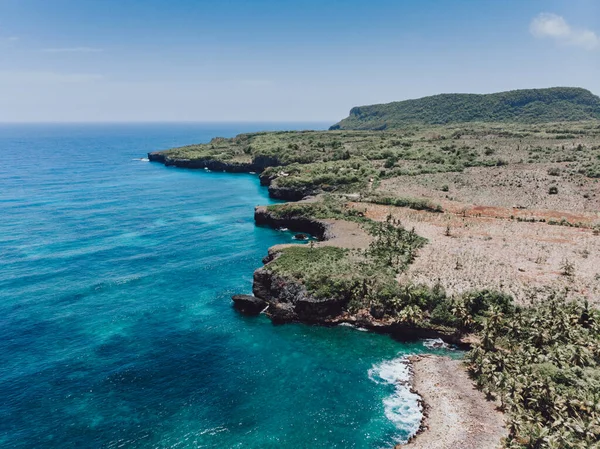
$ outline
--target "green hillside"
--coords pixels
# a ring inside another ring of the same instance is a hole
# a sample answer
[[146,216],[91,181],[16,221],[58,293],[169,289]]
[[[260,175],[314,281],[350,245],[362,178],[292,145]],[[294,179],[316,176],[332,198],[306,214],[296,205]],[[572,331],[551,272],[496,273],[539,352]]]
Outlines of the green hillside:
[[379,130],[399,128],[407,125],[418,124],[440,124],[474,122],[539,123],[593,120],[600,120],[600,98],[589,91],[581,88],[557,87],[556,88],[519,90],[489,94],[443,94],[416,99],[384,104],[355,107],[351,109],[349,116],[329,129]]

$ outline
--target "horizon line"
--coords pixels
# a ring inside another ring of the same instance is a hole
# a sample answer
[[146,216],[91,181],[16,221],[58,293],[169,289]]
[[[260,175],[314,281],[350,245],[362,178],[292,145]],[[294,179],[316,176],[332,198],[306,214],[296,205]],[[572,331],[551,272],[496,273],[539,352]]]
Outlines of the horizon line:
[[179,121],[173,120],[143,120],[121,121],[109,121],[100,120],[96,121],[0,121],[0,125],[16,125],[39,124],[120,124],[234,124],[260,124],[264,123],[275,124],[304,123],[318,123],[322,124],[329,123],[336,123],[340,120],[333,121],[327,120],[183,120]]

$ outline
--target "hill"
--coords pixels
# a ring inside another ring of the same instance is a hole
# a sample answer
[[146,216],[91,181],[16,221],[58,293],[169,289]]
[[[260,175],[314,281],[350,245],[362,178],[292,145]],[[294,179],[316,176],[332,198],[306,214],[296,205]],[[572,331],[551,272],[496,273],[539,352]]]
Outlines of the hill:
[[518,90],[489,94],[443,94],[416,99],[383,104],[355,107],[351,109],[349,116],[329,129],[377,130],[398,128],[415,124],[441,124],[475,122],[534,123],[564,122],[590,120],[600,120],[600,98],[589,91],[581,88],[555,87],[556,88]]

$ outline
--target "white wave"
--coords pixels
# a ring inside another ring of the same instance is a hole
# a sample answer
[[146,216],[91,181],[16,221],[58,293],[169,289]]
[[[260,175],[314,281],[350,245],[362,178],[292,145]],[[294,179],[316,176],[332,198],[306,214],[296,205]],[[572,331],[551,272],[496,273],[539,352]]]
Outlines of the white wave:
[[338,326],[345,327],[349,327],[362,332],[368,332],[368,329],[362,327],[358,327],[351,323],[345,322],[341,322],[343,323],[339,323]]
[[435,349],[454,350],[454,348],[450,345],[446,343],[440,338],[435,338],[437,339],[427,339],[423,340],[423,346],[424,346],[429,349]]
[[[386,384],[394,386],[394,393],[383,399],[384,411],[386,418],[392,422],[399,429],[408,434],[409,437],[413,436],[419,429],[423,415],[422,407],[419,396],[411,391],[410,386],[410,366],[406,357],[402,357],[391,360],[384,361],[373,366],[368,372],[369,378],[374,382],[378,384]],[[398,438],[398,443],[405,443],[406,439]]]
[[114,281],[113,281],[115,285],[121,285],[136,281],[142,279],[142,275],[132,275],[130,276],[121,278]]
[[229,430],[225,427],[221,426],[218,426],[213,428],[205,429],[199,432],[199,435],[203,435],[207,434],[213,436],[211,435],[216,435],[216,434],[228,431]]
[[344,322],[340,323],[339,322],[338,326],[345,327],[349,327],[354,328],[354,325],[350,323]]

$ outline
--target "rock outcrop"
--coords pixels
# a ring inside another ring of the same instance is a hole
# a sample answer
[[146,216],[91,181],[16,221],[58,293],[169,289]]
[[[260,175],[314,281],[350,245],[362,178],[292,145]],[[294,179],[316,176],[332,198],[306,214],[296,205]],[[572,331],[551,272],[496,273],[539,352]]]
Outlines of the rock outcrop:
[[305,187],[282,187],[277,184],[277,175],[272,175],[263,174],[266,168],[271,167],[280,166],[281,162],[277,158],[268,156],[257,156],[250,162],[230,162],[213,159],[187,159],[173,158],[169,156],[164,152],[149,152],[148,159],[153,162],[157,162],[169,166],[192,169],[207,169],[213,171],[217,171],[233,173],[258,173],[261,185],[268,186],[269,196],[273,198],[288,201],[298,201],[309,196],[319,193],[319,191]]
[[222,171],[234,173],[239,173],[258,172],[263,171],[265,167],[254,162],[242,163],[244,162],[228,162],[212,159],[177,159],[167,156],[161,152],[152,152],[148,154],[148,159],[153,162],[158,162],[163,164],[166,166],[173,166],[182,168],[199,169],[207,169],[215,171]]
[[328,240],[334,237],[330,225],[324,221],[303,217],[279,217],[269,211],[267,207],[263,206],[257,206],[254,213],[254,217],[256,225],[268,226],[274,228],[287,228],[293,231],[310,234],[320,240]]
[[257,315],[261,313],[267,306],[267,302],[263,299],[255,296],[247,295],[233,295],[232,298],[235,309],[244,314],[249,315]]
[[318,190],[304,186],[302,187],[285,187],[279,186],[276,179],[269,184],[268,192],[270,197],[287,201],[298,201],[304,198],[318,194],[319,192]]
[[279,275],[269,270],[268,264],[277,257],[277,251],[270,251],[269,256],[265,259],[266,265],[254,272],[253,292],[255,296],[265,300],[268,305],[265,313],[270,317],[273,322],[279,324],[291,322],[298,322],[331,326],[344,323],[376,332],[388,334],[402,340],[427,339],[439,339],[461,346],[469,346],[457,332],[448,332],[402,323],[389,318],[385,319],[377,319],[366,310],[362,310],[355,313],[348,313],[347,308],[349,298],[337,297],[317,298],[309,294],[304,285],[294,280]]
[[300,321],[308,323],[314,323],[325,324],[336,317],[340,316],[349,299],[344,298],[317,298],[309,294],[303,285],[275,274],[264,267],[255,271],[254,276],[253,291],[254,295],[265,300],[270,305],[266,312],[274,322],[280,323],[294,321]]
[[[350,313],[347,309],[349,298],[339,297],[318,298],[310,294],[301,282],[278,274],[269,268],[269,264],[280,255],[282,247],[276,246],[269,249],[268,255],[262,260],[265,266],[255,271],[253,281],[253,295],[265,300],[268,305],[265,313],[276,323],[297,322],[325,325],[336,325],[344,323],[382,333],[390,334],[397,338],[405,340],[428,338],[440,338],[447,342],[462,345],[461,335],[450,331],[446,332],[435,329],[416,326],[396,321],[392,318],[380,316],[367,310]],[[275,228],[286,228],[298,232],[308,233],[323,241],[335,238],[332,225],[326,221],[304,217],[280,217],[272,213],[264,206],[257,206],[255,210],[255,222],[259,225],[265,225]]]

